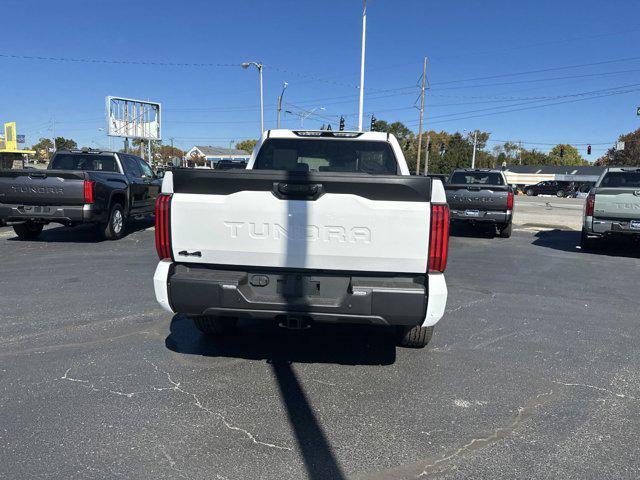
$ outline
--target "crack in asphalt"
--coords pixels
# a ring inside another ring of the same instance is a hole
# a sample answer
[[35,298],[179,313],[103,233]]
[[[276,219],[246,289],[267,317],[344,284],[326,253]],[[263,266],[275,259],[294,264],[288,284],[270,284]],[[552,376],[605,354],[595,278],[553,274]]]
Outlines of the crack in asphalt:
[[556,380],[552,380],[552,384],[553,383],[564,386],[571,387],[580,387],[588,389],[591,389],[609,394],[616,397],[634,400],[637,400],[637,398],[633,396],[626,394],[622,393],[618,393],[606,388],[591,385],[582,383],[569,383],[561,382]]
[[[453,452],[442,457],[424,466],[422,472],[418,474],[416,478],[425,477],[429,472],[442,463],[446,463],[466,453],[486,446],[504,438],[509,435],[524,421],[531,417],[537,408],[545,404],[551,400],[554,392],[553,390],[537,395],[523,406],[518,408],[518,412],[512,421],[506,426],[497,428],[488,436],[478,438],[474,438],[460,447],[456,448]],[[537,401],[542,398],[544,400]]]
[[255,435],[247,430],[230,423],[222,413],[212,410],[204,405],[197,394],[184,389],[181,382],[173,380],[170,373],[161,369],[154,363],[146,359],[145,360],[148,364],[152,365],[156,372],[164,374],[171,386],[165,387],[152,387],[152,390],[148,390],[129,392],[125,392],[104,387],[97,386],[89,380],[71,377],[69,374],[73,367],[68,368],[63,376],[58,379],[79,384],[80,387],[88,389],[94,392],[99,392],[103,391],[115,395],[130,398],[142,394],[147,394],[152,392],[175,391],[188,396],[193,399],[192,405],[205,412],[216,417],[227,429],[236,432],[241,433],[255,444],[279,450],[293,451],[292,447],[280,445],[259,440]]

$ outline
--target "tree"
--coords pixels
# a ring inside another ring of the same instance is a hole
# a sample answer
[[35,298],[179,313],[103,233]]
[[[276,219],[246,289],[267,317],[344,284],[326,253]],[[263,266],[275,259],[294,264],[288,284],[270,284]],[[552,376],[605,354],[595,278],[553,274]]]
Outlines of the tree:
[[[146,159],[148,155],[148,140],[142,139],[137,138],[132,140],[132,148],[131,152],[141,157]],[[153,158],[159,150],[162,144],[160,140],[152,140],[151,142],[152,154]]]
[[555,165],[589,165],[580,155],[577,149],[571,145],[565,144],[557,144],[549,153],[550,164]]
[[523,165],[549,165],[551,161],[550,157],[546,153],[539,151],[535,149],[529,150],[523,149],[521,153],[521,159]]
[[613,148],[609,149],[605,155],[598,159],[595,163],[600,166],[635,166],[640,165],[640,129],[639,129],[629,133],[621,135],[618,140],[624,143],[624,149],[620,150]]
[[239,150],[242,150],[246,152],[251,153],[253,150],[258,141],[259,140],[248,139],[240,142],[236,143],[235,148]]
[[55,149],[58,150],[70,150],[75,149],[77,148],[77,144],[74,140],[65,138],[60,136],[55,138]]
[[36,159],[41,160],[48,160],[51,154],[49,150],[53,148],[53,142],[48,138],[40,138],[38,142],[31,147],[32,150],[36,151]]
[[178,148],[167,145],[161,145],[158,150],[153,157],[159,161],[159,163],[165,164],[171,163],[173,158],[180,158],[184,157],[185,153],[184,151]]

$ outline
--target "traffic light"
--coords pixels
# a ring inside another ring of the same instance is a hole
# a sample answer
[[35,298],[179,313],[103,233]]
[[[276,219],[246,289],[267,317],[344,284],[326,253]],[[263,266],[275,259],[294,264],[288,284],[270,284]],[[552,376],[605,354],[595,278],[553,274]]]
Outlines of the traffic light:
[[587,154],[590,155],[591,155],[592,148],[591,145],[588,145],[587,148]]
[[341,116],[339,122],[339,129],[340,131],[344,131],[345,127],[345,120],[343,116]]
[[560,157],[562,158],[564,155],[564,146],[561,146],[560,149]]
[[429,140],[427,144],[427,150],[430,151],[431,151],[431,148],[432,142]]
[[375,131],[376,123],[376,119],[374,115],[373,116],[372,114],[371,119],[370,131]]

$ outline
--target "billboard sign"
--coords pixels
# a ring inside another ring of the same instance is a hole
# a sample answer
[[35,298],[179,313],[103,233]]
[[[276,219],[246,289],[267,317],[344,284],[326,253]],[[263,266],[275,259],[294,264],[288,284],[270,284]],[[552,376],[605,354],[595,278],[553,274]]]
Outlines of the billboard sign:
[[111,136],[135,139],[135,138],[149,140],[161,140],[161,103],[125,98],[108,96],[106,100],[107,134]]

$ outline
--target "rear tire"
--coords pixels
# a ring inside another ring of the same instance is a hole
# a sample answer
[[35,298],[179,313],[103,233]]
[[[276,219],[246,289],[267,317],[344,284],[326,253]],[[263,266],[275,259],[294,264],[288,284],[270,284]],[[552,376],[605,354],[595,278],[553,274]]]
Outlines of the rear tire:
[[104,238],[108,240],[116,240],[122,237],[124,233],[125,223],[125,217],[123,208],[120,204],[116,203],[112,205],[109,214],[108,223],[99,225],[99,232],[102,236]]
[[25,222],[25,223],[14,225],[13,228],[18,237],[23,240],[32,240],[37,239],[40,235],[43,229],[44,225],[31,222]]
[[556,196],[559,198],[561,198],[565,197],[566,194],[565,194],[564,190],[560,190],[556,192]]
[[512,221],[507,224],[502,226],[498,229],[498,233],[501,238],[510,238],[512,234]]
[[396,336],[397,342],[400,346],[412,348],[424,348],[430,341],[432,337],[434,328],[433,326],[428,327],[416,326],[396,326]]
[[581,234],[580,246],[583,251],[593,251],[596,245],[596,240],[589,237],[585,229],[583,227]]
[[192,317],[197,328],[206,336],[220,336],[228,333],[236,327],[237,323],[237,318],[233,317],[223,317],[209,316],[203,315],[205,316],[200,316]]
[[531,189],[527,189],[525,192],[527,196],[534,196],[534,191]]

